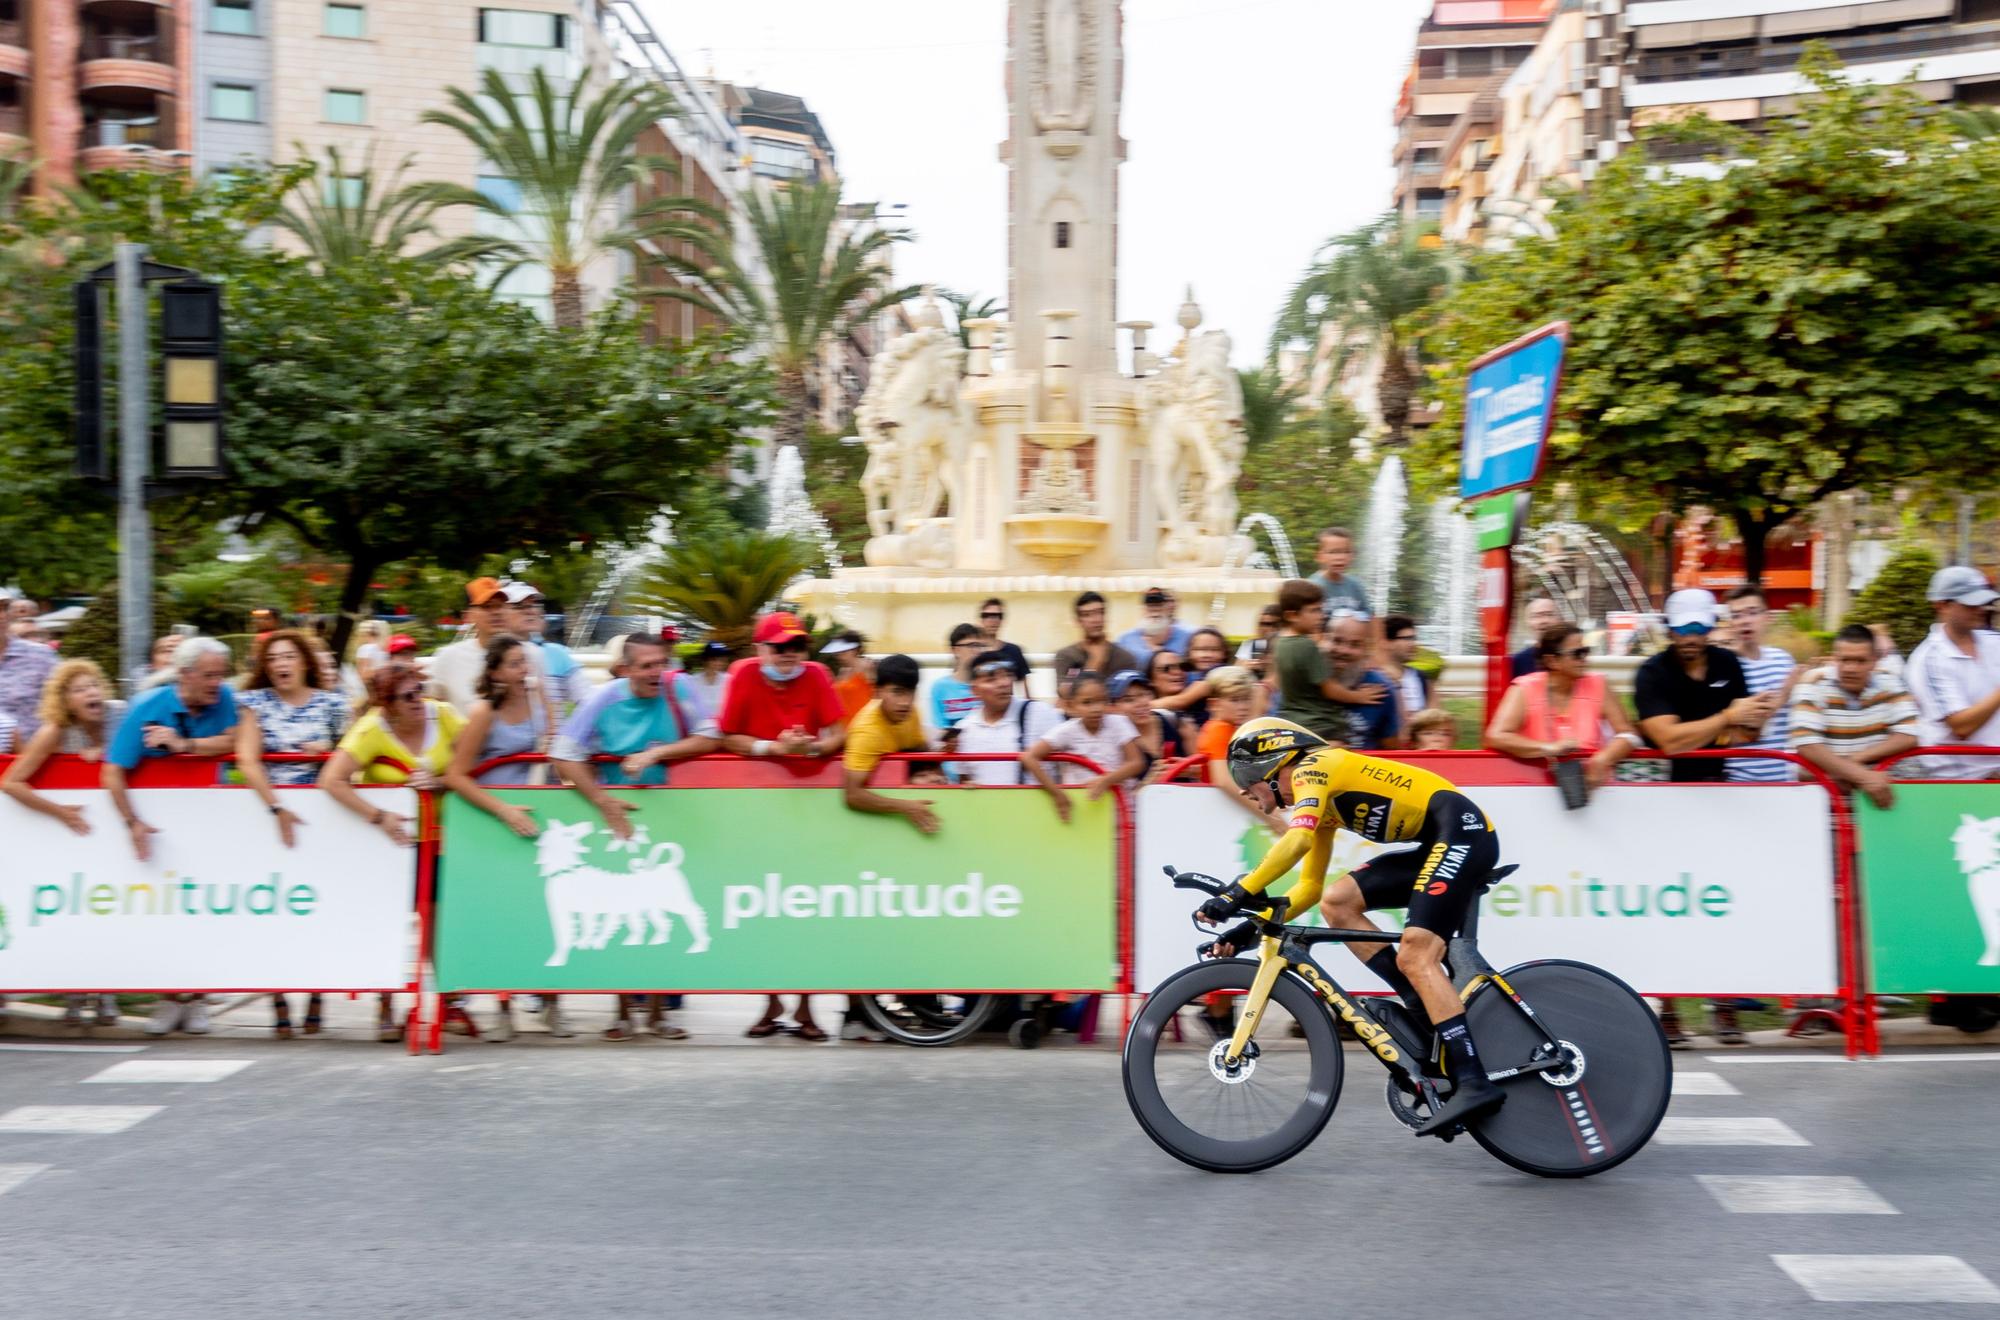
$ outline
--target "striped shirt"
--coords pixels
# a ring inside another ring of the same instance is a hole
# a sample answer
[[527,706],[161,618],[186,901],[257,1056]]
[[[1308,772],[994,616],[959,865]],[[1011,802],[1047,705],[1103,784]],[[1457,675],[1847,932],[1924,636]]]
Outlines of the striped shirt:
[[1900,678],[1878,667],[1872,672],[1862,693],[1857,697],[1841,687],[1831,666],[1808,673],[1794,690],[1790,716],[1789,748],[1795,752],[1812,745],[1823,745],[1838,756],[1853,757],[1894,735],[1920,736],[1917,707]]
[[[1780,648],[1764,645],[1757,656],[1739,656],[1749,692],[1752,696],[1783,689],[1796,665],[1789,653]],[[1735,782],[1790,782],[1795,778],[1794,767],[1789,763],[1773,760],[1732,760],[1726,765],[1726,779]],[[1763,726],[1757,739],[1743,746],[1775,750],[1786,750],[1790,723],[1789,713],[1782,705]]]
[[[1930,633],[1909,656],[1904,674],[1922,722],[1921,742],[1926,746],[1943,744],[2000,745],[2000,712],[1965,739],[1953,736],[1944,722],[1946,716],[1974,706],[2000,685],[2000,633],[1982,630],[1972,633],[1976,654],[1968,656],[1943,634],[1942,625],[1933,625]],[[1922,757],[1920,772],[1927,778],[1980,779],[2000,771],[2000,758]]]

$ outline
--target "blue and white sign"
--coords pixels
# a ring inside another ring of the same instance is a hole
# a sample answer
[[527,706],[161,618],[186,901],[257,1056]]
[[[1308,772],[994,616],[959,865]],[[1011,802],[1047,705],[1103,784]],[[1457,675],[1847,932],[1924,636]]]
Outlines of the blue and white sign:
[[1475,361],[1468,378],[1461,472],[1461,497],[1472,499],[1528,485],[1535,480],[1555,414],[1568,327],[1559,321]]

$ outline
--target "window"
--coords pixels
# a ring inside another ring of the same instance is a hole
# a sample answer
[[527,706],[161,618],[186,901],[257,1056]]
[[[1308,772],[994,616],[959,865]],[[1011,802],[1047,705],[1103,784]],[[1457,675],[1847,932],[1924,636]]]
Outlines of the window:
[[567,48],[566,18],[558,14],[497,9],[481,9],[478,15],[478,40],[483,44],[552,49]]
[[323,117],[326,122],[342,124],[363,124],[367,122],[365,93],[357,90],[328,89],[324,95]]
[[521,208],[521,191],[517,182],[510,177],[481,175],[477,180],[477,191],[510,215],[518,212]]
[[252,86],[218,83],[211,85],[209,93],[208,115],[211,119],[247,122],[254,122],[258,120],[256,91]]
[[1486,76],[1492,72],[1493,66],[1492,58],[1493,52],[1485,48],[1463,48],[1455,51],[1455,77],[1462,78]]
[[361,205],[364,197],[364,181],[360,176],[346,175],[332,175],[323,180],[323,199],[326,206],[354,209]]
[[815,164],[810,149],[801,144],[766,138],[754,138],[749,141],[754,172],[761,176],[776,179],[811,178],[815,173]]
[[238,35],[255,35],[256,30],[253,0],[211,0],[208,27],[210,32]]
[[366,37],[366,11],[362,5],[330,3],[325,6],[323,16],[323,35],[336,38],[359,39]]
[[1058,249],[1066,249],[1070,247],[1071,230],[1069,221],[1057,221],[1054,225],[1054,246]]
[[1412,165],[1417,168],[1432,168],[1439,165],[1441,148],[1433,145],[1415,147],[1412,158]]

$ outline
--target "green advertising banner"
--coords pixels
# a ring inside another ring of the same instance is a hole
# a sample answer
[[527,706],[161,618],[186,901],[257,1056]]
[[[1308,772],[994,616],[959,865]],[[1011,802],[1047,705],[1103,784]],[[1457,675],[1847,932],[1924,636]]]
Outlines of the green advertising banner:
[[441,990],[1109,990],[1117,980],[1117,873],[1112,802],[1072,795],[1073,818],[1065,825],[1040,790],[942,788],[891,793],[931,800],[942,829],[926,837],[902,818],[857,814],[826,789],[620,790],[633,805],[634,838],[617,841],[585,799],[567,790],[500,790],[495,796],[532,809],[543,831],[530,841],[455,796],[445,798],[435,966]]
[[1956,784],[1897,784],[1892,809],[1880,811],[1858,793],[1855,798],[1860,845],[1862,907],[1866,920],[1871,990],[1882,993],[2000,993],[2000,782]]

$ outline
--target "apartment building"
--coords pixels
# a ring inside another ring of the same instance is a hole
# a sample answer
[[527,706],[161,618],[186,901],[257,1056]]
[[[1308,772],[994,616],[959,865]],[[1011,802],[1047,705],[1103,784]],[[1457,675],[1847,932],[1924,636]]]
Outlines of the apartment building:
[[191,134],[191,0],[0,0],[0,155],[26,155],[40,164],[32,187],[44,195],[90,171],[114,167],[179,168],[187,164]]
[[1392,157],[1396,171],[1392,194],[1393,208],[1411,221],[1442,222],[1448,196],[1444,182],[1447,142],[1459,117],[1496,89],[1497,81],[1522,63],[1535,45],[1555,0],[1437,0],[1417,33],[1415,52],[1394,112],[1396,139]]

